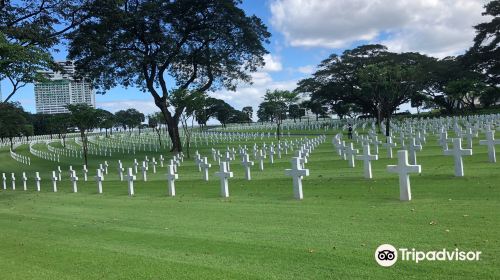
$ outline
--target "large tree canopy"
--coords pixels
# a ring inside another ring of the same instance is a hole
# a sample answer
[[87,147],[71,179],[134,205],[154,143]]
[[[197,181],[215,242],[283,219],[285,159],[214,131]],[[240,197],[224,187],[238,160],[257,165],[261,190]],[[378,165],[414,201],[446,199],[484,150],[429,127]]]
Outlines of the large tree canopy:
[[5,79],[11,83],[12,89],[7,95],[4,102],[8,102],[18,89],[30,82],[42,81],[44,77],[38,71],[51,69],[58,70],[57,65],[53,63],[53,59],[50,52],[60,41],[62,35],[71,30],[88,17],[85,10],[90,0],[18,0],[16,1],[0,1],[0,81]]
[[466,57],[467,60],[478,72],[487,74],[487,81],[492,85],[497,87],[500,83],[500,64],[499,60],[500,56],[500,0],[494,0],[485,5],[485,12],[482,14],[494,17],[490,22],[485,22],[475,26],[476,34],[473,47],[467,52]]
[[202,92],[211,89],[223,87],[234,90],[238,80],[250,81],[249,72],[255,71],[264,64],[263,57],[267,52],[262,45],[270,36],[261,20],[255,16],[246,16],[243,10],[238,7],[241,1],[231,0],[207,1],[203,0],[177,1],[149,0],[117,1],[110,0],[97,2],[92,9],[93,16],[68,36],[70,40],[69,57],[76,60],[77,69],[95,81],[95,84],[102,92],[117,85],[130,86],[137,86],[150,93],[167,121],[169,135],[173,143],[173,152],[182,150],[178,129],[179,119],[185,108],[172,106],[170,98],[173,90],[189,90]]
[[[434,60],[418,53],[390,53],[384,45],[364,45],[351,50],[346,50],[341,56],[333,54],[322,62],[311,78],[300,81],[296,91],[311,94],[311,100],[308,104],[312,109],[316,103],[317,115],[322,114],[322,104],[329,106],[332,111],[342,116],[348,114],[348,110],[358,110],[364,113],[369,114],[376,118],[379,124],[384,119],[389,120],[400,105],[409,101],[425,88],[427,79],[426,66]],[[387,121],[387,129],[390,123]]]

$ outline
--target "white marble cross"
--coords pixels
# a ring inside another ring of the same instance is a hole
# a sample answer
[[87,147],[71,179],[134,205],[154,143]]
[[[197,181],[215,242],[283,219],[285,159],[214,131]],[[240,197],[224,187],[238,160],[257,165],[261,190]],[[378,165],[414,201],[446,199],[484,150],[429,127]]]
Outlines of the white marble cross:
[[61,178],[62,171],[60,166],[57,167],[58,181],[61,181],[62,177]]
[[301,163],[300,158],[296,157],[293,157],[291,161],[292,167],[291,169],[286,169],[285,171],[285,175],[290,176],[293,178],[293,185],[294,197],[297,199],[302,200],[303,198],[302,181],[302,177],[305,176],[309,176],[309,169],[304,169],[301,167]]
[[463,163],[462,156],[468,155],[472,155],[472,149],[462,149],[461,142],[462,138],[454,138],[452,139],[453,143],[453,148],[444,151],[444,155],[454,156],[455,172],[455,176],[460,177],[464,176]]
[[15,190],[16,188],[16,181],[15,174],[13,173],[11,173],[11,182],[12,190]]
[[490,162],[496,162],[496,158],[495,145],[496,145],[500,144],[500,138],[499,140],[495,140],[494,135],[495,131],[493,130],[488,130],[490,131],[486,131],[486,140],[480,140],[479,143],[481,145],[487,145],[488,149],[488,157]]
[[226,151],[226,155],[224,159],[224,160],[227,164],[227,170],[230,171],[230,162],[232,158],[232,157],[229,151]]
[[378,140],[378,136],[373,136],[373,137],[370,142],[372,145],[373,143],[374,150],[374,154],[377,155],[378,155],[379,151],[379,144],[381,144],[381,141]]
[[411,201],[411,189],[410,184],[409,173],[421,173],[421,165],[412,165],[408,164],[408,154],[406,150],[400,150],[397,152],[398,160],[398,165],[387,165],[387,171],[391,173],[399,173],[400,196],[400,200],[405,201]]
[[138,172],[138,167],[139,163],[138,163],[137,159],[134,159],[133,166],[134,170],[134,174],[137,174]]
[[363,160],[364,164],[364,177],[369,179],[373,178],[372,174],[371,161],[374,160],[378,160],[378,155],[371,155],[370,152],[370,145],[366,143],[363,147],[363,153],[362,155],[358,155],[357,154],[356,159],[361,160]]
[[143,177],[143,181],[147,181],[147,173],[148,169],[147,162],[145,161],[143,161],[142,166],[141,168]]
[[259,161],[259,170],[262,171],[264,170],[264,163],[265,155],[264,157],[262,149],[259,149],[257,153],[257,155],[256,160]]
[[441,133],[440,134],[439,143],[443,148],[443,150],[448,150],[448,138],[447,131],[443,130],[445,129],[443,128]]
[[386,143],[383,144],[384,148],[385,146],[387,150],[387,157],[392,159],[393,157],[393,152],[392,148],[396,147],[397,145],[393,140],[391,136],[388,136],[386,140]]
[[52,177],[53,189],[54,192],[57,192],[57,185],[58,177],[56,176],[56,172],[54,171],[52,171]]
[[163,162],[164,164],[164,159],[163,155],[160,155],[160,159],[159,157],[160,163],[160,165],[163,169],[164,165]]
[[199,166],[203,169],[203,177],[205,181],[209,181],[209,169],[211,166],[211,165],[208,161],[207,157],[204,157],[200,162]]
[[95,177],[94,178],[97,184],[97,190],[99,194],[102,194],[102,181],[104,181],[104,177],[101,169],[97,169],[97,173]]
[[168,190],[168,194],[173,197],[176,195],[175,188],[175,180],[178,179],[178,174],[175,173],[173,165],[168,165],[167,168],[167,172]]
[[136,176],[134,175],[133,170],[132,168],[128,168],[128,172],[125,176],[125,178],[128,182],[128,190],[129,196],[133,196],[134,194],[134,180],[136,180]]
[[117,168],[120,181],[123,181],[123,174],[124,170],[123,165],[120,159],[118,162],[118,168]]
[[36,187],[36,191],[40,192],[41,188],[40,187],[41,177],[39,176],[39,172],[36,172],[35,177]]
[[422,150],[422,146],[421,145],[417,145],[415,140],[416,140],[415,138],[411,138],[410,142],[408,146],[409,162],[412,165],[416,165],[417,163],[416,151],[420,151]]
[[246,180],[251,180],[251,172],[250,167],[254,165],[254,162],[249,160],[249,156],[248,154],[244,154],[243,157],[242,164],[245,170],[245,176]]
[[152,159],[153,173],[155,174],[156,173],[156,169],[157,163],[154,157]]
[[108,174],[108,169],[109,165],[107,161],[104,161],[104,174]]
[[170,160],[170,165],[173,165],[174,167],[174,172],[177,172],[177,163],[174,155],[174,158]]
[[466,148],[468,149],[472,149],[473,141],[473,137],[477,137],[477,133],[474,133],[472,130],[472,128],[467,128],[466,131],[465,135],[466,141]]
[[274,156],[275,152],[274,150],[274,146],[271,145],[269,149],[269,153],[270,163],[273,164],[274,162]]
[[26,191],[27,189],[27,181],[28,179],[25,172],[23,172],[22,175],[23,186],[23,190]]
[[2,173],[2,177],[3,189],[6,190],[7,186],[6,188],[7,179],[5,173]]
[[221,189],[221,196],[224,197],[229,197],[228,178],[232,178],[233,176],[233,172],[230,172],[227,167],[227,163],[225,162],[221,162],[219,171],[214,174],[219,177],[220,177]]
[[354,162],[355,156],[358,152],[358,151],[356,148],[355,150],[353,144],[351,141],[345,150],[346,158],[347,158],[349,167],[355,167],[355,160]]
[[76,193],[78,192],[77,186],[78,176],[77,178],[76,173],[73,169],[70,176],[70,181],[72,182],[73,192]]
[[83,165],[84,181],[87,181],[88,179],[88,170],[86,165]]

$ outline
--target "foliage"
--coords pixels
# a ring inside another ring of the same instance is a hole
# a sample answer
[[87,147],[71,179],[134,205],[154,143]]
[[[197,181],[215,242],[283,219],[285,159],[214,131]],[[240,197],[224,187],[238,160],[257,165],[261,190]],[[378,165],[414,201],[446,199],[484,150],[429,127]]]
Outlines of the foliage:
[[63,35],[72,29],[89,16],[83,11],[90,1],[86,0],[19,0],[17,1],[1,1],[0,10],[0,80],[7,79],[11,84],[13,89],[7,96],[4,102],[8,102],[18,89],[30,82],[44,81],[44,76],[38,71],[50,69],[54,70],[58,69],[49,51],[59,43]]
[[13,148],[13,137],[29,136],[33,134],[33,127],[29,121],[29,117],[27,113],[22,108],[19,103],[9,103],[0,103],[0,139],[7,138],[10,140],[11,148]]
[[486,73],[485,82],[492,86],[498,87],[500,83],[500,64],[499,60],[500,56],[500,0],[494,0],[485,5],[485,9],[484,16],[491,16],[493,17],[491,21],[482,23],[475,26],[476,31],[476,35],[474,39],[474,44],[465,55],[466,63],[479,73]]
[[84,162],[87,166],[88,162],[88,141],[87,132],[92,129],[97,128],[99,124],[99,117],[96,109],[89,105],[85,103],[78,104],[71,104],[67,105],[67,109],[71,112],[71,120],[73,124],[77,127],[80,132],[81,139],[82,143],[84,158]]
[[[179,118],[186,108],[172,106],[170,97],[174,89],[204,92],[209,89],[222,87],[235,90],[237,81],[250,81],[250,72],[256,71],[263,63],[263,55],[267,53],[263,45],[270,35],[261,20],[255,16],[247,16],[238,5],[242,2],[235,0],[208,1],[202,0],[180,1],[147,0],[141,1],[97,1],[90,9],[94,15],[68,36],[70,42],[69,57],[76,60],[77,69],[94,80],[96,85],[101,91],[105,91],[119,84],[125,87],[135,85],[150,93],[167,121],[168,132],[173,144],[173,151],[182,151],[178,129]],[[170,77],[175,83],[169,85]]]

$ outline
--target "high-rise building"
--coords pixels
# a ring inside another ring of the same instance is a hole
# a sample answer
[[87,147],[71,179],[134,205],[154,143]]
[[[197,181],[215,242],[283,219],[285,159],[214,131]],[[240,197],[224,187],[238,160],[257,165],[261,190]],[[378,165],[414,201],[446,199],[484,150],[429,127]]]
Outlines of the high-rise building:
[[84,79],[77,79],[75,76],[75,68],[72,61],[64,61],[62,62],[56,62],[61,66],[62,70],[57,72],[51,71],[41,72],[46,76],[47,81],[35,83],[35,93],[36,109],[37,113],[50,114],[65,113],[69,112],[66,108],[67,104],[85,103],[95,108],[95,95],[91,82]]

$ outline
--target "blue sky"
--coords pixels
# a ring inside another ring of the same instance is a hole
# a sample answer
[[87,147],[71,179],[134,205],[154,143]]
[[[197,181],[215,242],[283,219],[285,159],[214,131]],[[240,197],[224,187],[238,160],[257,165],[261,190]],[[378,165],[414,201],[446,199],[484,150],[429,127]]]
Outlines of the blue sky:
[[[438,57],[463,53],[471,45],[474,34],[473,25],[490,20],[480,15],[487,0],[354,0],[350,1],[338,0],[244,0],[242,6],[247,14],[255,14],[263,20],[272,34],[270,42],[266,47],[270,53],[266,58],[266,66],[253,75],[254,85],[242,84],[235,93],[224,90],[210,93],[214,96],[225,100],[237,109],[250,105],[256,109],[266,89],[293,89],[297,81],[310,75],[318,63],[332,53],[337,53],[364,43],[381,43],[387,45],[391,51],[417,51]],[[126,89],[119,87],[96,97],[96,106],[114,112],[120,109],[135,108],[145,113],[157,111],[150,95],[133,88]],[[29,111],[35,112],[33,85],[27,85],[18,92],[13,100],[18,101]],[[3,80],[1,84],[4,97],[10,90],[9,83]],[[56,60],[65,60],[66,53],[63,47],[62,52],[53,54]]]

